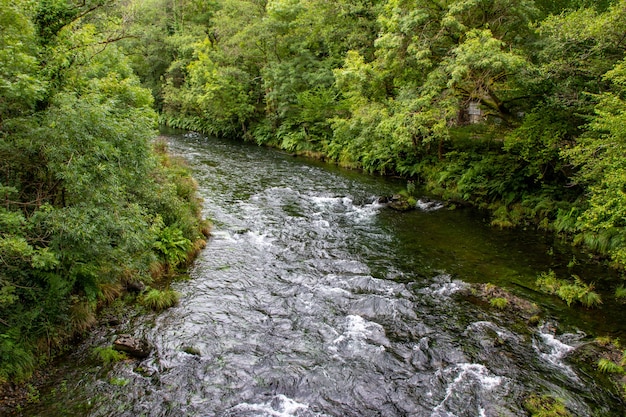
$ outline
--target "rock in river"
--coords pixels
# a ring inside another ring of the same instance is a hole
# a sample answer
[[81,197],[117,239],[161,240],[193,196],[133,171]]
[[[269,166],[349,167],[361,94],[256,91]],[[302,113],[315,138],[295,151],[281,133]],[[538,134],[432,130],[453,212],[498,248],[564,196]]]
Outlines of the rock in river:
[[147,342],[143,340],[136,338],[126,334],[118,336],[114,342],[113,347],[115,350],[124,352],[133,357],[140,358],[144,358],[148,356],[151,350],[151,348]]

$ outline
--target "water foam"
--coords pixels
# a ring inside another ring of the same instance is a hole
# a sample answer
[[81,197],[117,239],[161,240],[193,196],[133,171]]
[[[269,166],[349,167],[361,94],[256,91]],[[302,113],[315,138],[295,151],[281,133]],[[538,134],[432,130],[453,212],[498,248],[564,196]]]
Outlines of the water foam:
[[242,403],[235,406],[231,410],[236,412],[235,415],[247,415],[257,417],[300,417],[310,413],[306,413],[309,407],[308,404],[298,402],[283,395],[277,395],[270,401],[265,403],[259,404]]
[[510,331],[499,326],[492,322],[488,321],[479,321],[469,324],[466,331],[472,332],[479,331],[485,332],[490,330],[494,332],[500,339],[513,342],[518,342],[521,340],[519,336]]
[[362,317],[357,315],[347,315],[346,322],[345,331],[335,339],[332,343],[331,351],[337,352],[339,346],[343,346],[352,350],[357,350],[365,349],[368,341],[376,343],[375,349],[379,351],[385,351],[384,345],[389,343],[386,337],[384,328],[380,324],[366,320]]
[[[347,218],[358,223],[361,222],[371,220],[378,212],[382,205],[377,202],[376,201],[368,204],[360,205],[355,204],[353,199],[349,196],[339,197],[315,196],[311,196],[310,199],[318,208],[324,211],[331,209],[334,211],[339,211]],[[316,216],[320,214],[315,211]]]
[[420,209],[424,211],[435,211],[441,209],[445,207],[445,204],[441,202],[425,199],[419,199],[416,204],[416,206]]
[[244,233],[244,235],[250,243],[256,247],[261,248],[265,248],[273,246],[273,242],[277,239],[266,233],[261,233],[258,231],[248,231]]
[[451,275],[447,274],[442,274],[435,277],[435,282],[429,286],[419,290],[419,293],[429,295],[433,295],[437,297],[449,297],[455,293],[467,288],[469,284],[466,283],[460,280],[452,280]]
[[[478,390],[481,392],[488,392],[493,390],[502,383],[503,377],[492,374],[484,365],[472,363],[460,363],[445,371],[458,372],[457,376],[450,382],[446,388],[446,393],[443,399],[433,410],[433,417],[455,416],[446,410],[451,400],[460,393],[465,393],[467,389]],[[484,411],[479,405],[478,410]]]
[[576,374],[571,367],[566,364],[563,359],[570,352],[576,348],[559,340],[554,334],[543,331],[539,333],[541,341],[533,340],[533,347],[540,357],[553,366],[558,368],[561,370],[573,380],[579,380]]

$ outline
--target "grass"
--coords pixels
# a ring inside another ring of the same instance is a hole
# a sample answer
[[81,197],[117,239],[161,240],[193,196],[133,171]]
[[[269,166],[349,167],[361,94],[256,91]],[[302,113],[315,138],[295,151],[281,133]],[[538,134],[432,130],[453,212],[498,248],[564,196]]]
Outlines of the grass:
[[82,334],[97,324],[94,305],[87,301],[81,301],[71,306],[70,311],[71,326],[74,332],[78,334]]
[[104,305],[109,305],[123,294],[123,285],[119,282],[114,283],[107,283],[99,285],[99,291],[98,298],[100,302]]
[[159,312],[174,306],[178,304],[180,298],[180,294],[172,289],[163,290],[151,289],[141,297],[140,303],[144,306],[154,311]]

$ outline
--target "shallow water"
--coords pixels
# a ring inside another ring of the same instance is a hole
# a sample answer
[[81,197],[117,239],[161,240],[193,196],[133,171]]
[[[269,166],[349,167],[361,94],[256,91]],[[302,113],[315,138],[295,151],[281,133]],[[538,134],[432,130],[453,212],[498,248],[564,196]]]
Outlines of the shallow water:
[[[94,335],[61,363],[62,374],[36,404],[24,410],[24,415],[123,416],[418,416],[457,417],[526,415],[522,404],[529,394],[549,394],[563,399],[573,416],[622,416],[623,404],[567,362],[567,353],[587,339],[586,331],[624,333],[624,324],[611,306],[601,311],[566,310],[558,300],[535,293],[531,286],[537,273],[551,268],[560,270],[575,255],[547,238],[528,232],[494,230],[486,225],[482,214],[471,210],[451,210],[423,198],[419,209],[409,213],[397,213],[376,202],[378,196],[395,194],[404,184],[393,180],[363,175],[248,145],[191,134],[167,136],[171,150],[184,156],[193,168],[205,203],[205,215],[214,221],[213,235],[190,271],[191,279],[173,285],[182,295],[180,305],[157,316],[144,316]],[[529,297],[548,310],[549,323],[530,331],[513,330],[501,313],[469,301],[462,295],[470,282],[492,282]],[[106,369],[87,360],[92,346],[111,344],[118,332],[146,338],[155,347],[151,355],[141,362],[127,361]],[[606,273],[600,269],[587,269],[596,275]],[[555,320],[563,331],[554,334]]]

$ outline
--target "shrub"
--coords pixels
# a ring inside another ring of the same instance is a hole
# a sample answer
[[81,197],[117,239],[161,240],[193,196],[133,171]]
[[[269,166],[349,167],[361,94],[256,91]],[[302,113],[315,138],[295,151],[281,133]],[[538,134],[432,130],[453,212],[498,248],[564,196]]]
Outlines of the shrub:
[[626,300],[626,286],[622,285],[621,285],[617,287],[615,291],[615,296],[617,299],[621,299]]

